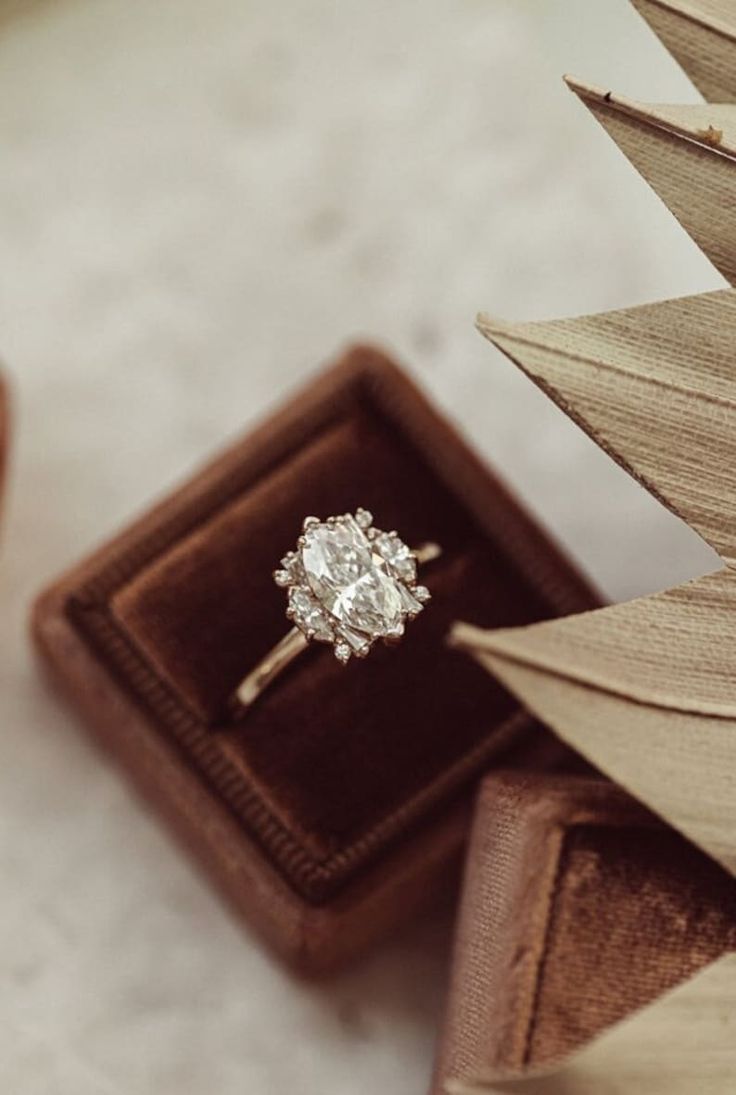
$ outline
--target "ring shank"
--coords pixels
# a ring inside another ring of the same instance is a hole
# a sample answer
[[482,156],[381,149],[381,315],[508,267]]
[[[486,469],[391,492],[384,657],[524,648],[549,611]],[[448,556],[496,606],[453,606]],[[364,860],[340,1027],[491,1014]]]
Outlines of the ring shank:
[[236,698],[243,707],[249,707],[266,687],[296,658],[310,645],[303,633],[295,625],[290,630],[269,653],[244,679],[236,691]]

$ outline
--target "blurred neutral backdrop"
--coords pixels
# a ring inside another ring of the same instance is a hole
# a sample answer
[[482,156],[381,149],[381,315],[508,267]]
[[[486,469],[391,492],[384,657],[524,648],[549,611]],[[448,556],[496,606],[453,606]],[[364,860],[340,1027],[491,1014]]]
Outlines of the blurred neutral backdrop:
[[615,600],[650,591],[711,568],[709,549],[642,492],[473,330],[479,308],[512,318],[541,318],[608,309],[719,286],[721,280],[560,81],[563,70],[642,99],[696,101],[690,84],[625,0],[332,0],[65,0],[0,2],[0,350],[13,379],[17,418],[12,482],[0,561],[0,1090],[17,1095],[237,1095],[262,1092],[419,1095],[426,1087],[445,978],[451,918],[443,912],[319,988],[295,983],[249,938],[39,680],[25,636],[28,602],[42,585],[282,397],[354,338],[374,340],[394,351]]

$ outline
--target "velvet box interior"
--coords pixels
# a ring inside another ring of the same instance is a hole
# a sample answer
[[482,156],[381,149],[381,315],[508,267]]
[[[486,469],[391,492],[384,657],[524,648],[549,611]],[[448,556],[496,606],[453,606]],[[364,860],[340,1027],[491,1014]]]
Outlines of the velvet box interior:
[[[448,883],[448,867],[459,860],[474,782],[491,762],[551,765],[560,760],[563,749],[519,711],[511,698],[470,659],[445,645],[450,624],[459,617],[488,627],[517,624],[588,608],[596,599],[575,570],[400,371],[376,351],[359,347],[296,396],[283,410],[41,596],[35,612],[35,632],[43,654],[77,705],[240,908],[280,951],[302,967],[316,969],[344,958],[412,912]],[[273,582],[272,571],[297,538],[303,518],[351,512],[360,505],[371,510],[379,527],[398,530],[409,543],[439,541],[444,554],[422,574],[434,597],[398,647],[375,649],[366,661],[341,667],[328,648],[315,643],[242,719],[233,714],[231,699],[238,682],[286,632],[285,595]]]
[[487,776],[480,794],[466,867],[447,1013],[439,1051],[433,1091],[444,1094],[450,1081],[541,1066],[566,1056],[608,1026],[648,1003],[736,945],[736,881],[712,860],[606,780],[563,776],[516,773]]

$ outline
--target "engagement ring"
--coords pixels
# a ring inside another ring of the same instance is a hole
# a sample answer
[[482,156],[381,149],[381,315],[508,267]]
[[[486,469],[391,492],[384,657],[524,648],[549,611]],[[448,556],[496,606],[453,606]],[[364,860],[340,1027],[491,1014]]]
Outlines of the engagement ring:
[[295,550],[287,554],[274,574],[275,583],[287,591],[286,617],[295,625],[239,686],[235,694],[242,707],[249,707],[262,692],[311,642],[331,643],[335,657],[344,665],[353,657],[364,658],[376,642],[395,643],[404,635],[406,622],[418,616],[432,596],[426,586],[417,583],[417,566],[437,558],[442,552],[437,544],[429,543],[412,550],[393,532],[384,532],[373,525],[373,515],[361,507],[354,512],[324,520],[307,516]]

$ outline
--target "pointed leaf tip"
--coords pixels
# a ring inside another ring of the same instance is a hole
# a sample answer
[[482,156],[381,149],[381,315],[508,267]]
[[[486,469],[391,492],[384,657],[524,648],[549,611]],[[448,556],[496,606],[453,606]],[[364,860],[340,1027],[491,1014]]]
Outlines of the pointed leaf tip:
[[599,99],[604,100],[611,93],[595,85],[590,84],[575,76],[566,73],[563,77],[563,79],[568,89],[582,99]]
[[707,101],[714,103],[736,102],[736,8],[731,0],[631,0],[633,5],[666,47]]
[[736,284],[736,218],[722,215],[736,201],[736,104],[689,105],[647,104],[582,85],[575,85],[573,89],[635,168],[649,184],[712,263],[731,284]]
[[727,290],[590,316],[530,323],[509,323],[482,315],[479,330],[541,388],[607,452],[656,497],[691,525],[727,562],[736,564],[736,536],[733,529],[733,515],[736,511],[736,381],[731,364],[736,354],[736,291]]

